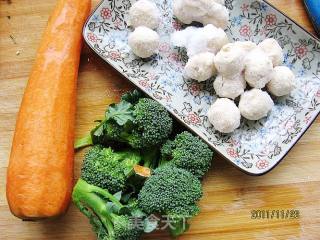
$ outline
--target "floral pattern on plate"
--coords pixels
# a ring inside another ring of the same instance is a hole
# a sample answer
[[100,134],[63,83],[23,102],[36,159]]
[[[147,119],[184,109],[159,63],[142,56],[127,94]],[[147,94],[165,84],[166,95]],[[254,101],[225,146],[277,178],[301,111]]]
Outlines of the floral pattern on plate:
[[264,1],[248,0],[226,0],[226,5],[230,10],[230,22],[226,30],[230,40],[251,40],[257,43],[268,37],[272,37],[278,40],[285,53],[284,64],[293,70],[296,75],[296,89],[288,96],[275,99],[275,106],[267,118],[257,121],[242,120],[241,127],[231,134],[222,134],[216,131],[208,121],[207,110],[216,98],[212,85],[214,78],[202,84],[183,77],[183,69],[187,59],[185,50],[173,47],[170,43],[170,36],[173,32],[187,27],[173,17],[172,8],[172,0],[163,0],[155,1],[162,14],[161,24],[157,30],[161,39],[159,53],[148,59],[140,59],[131,52],[127,42],[128,36],[132,30],[128,25],[128,11],[134,1],[130,0],[103,0],[86,23],[83,33],[86,42],[96,53],[137,86],[162,104],[188,127],[202,138],[216,150],[244,172],[254,175],[259,175],[267,172],[279,163],[290,149],[295,144],[317,116],[320,110],[320,42],[280,12]]

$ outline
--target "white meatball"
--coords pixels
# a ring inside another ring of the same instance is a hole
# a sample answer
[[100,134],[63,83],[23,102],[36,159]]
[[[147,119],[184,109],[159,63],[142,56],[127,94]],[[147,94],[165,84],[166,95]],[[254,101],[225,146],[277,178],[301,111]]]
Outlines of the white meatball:
[[[211,6],[208,6],[212,8],[210,8],[205,16],[203,16],[201,22],[200,20],[198,21],[204,24],[204,25],[208,24],[212,24],[217,27],[223,28],[224,29],[228,26],[229,20],[229,11],[226,7],[222,5],[211,1]],[[209,1],[211,0],[207,0],[205,1]]]
[[290,93],[294,88],[294,82],[295,76],[294,74],[288,67],[284,66],[278,66],[274,68],[270,78],[271,78],[270,82],[267,84],[267,88],[269,92],[276,96],[282,96],[290,94]]
[[212,77],[216,72],[216,70],[214,64],[214,54],[209,52],[203,52],[205,53],[200,53],[196,55],[195,55],[189,59],[185,67],[185,73],[184,73],[186,77],[196,80],[200,82],[204,81]]
[[236,75],[238,75],[243,71],[244,67],[244,59],[246,52],[247,51],[244,51],[242,47],[235,43],[229,43],[225,45],[224,45],[220,51],[219,51],[215,57],[215,65],[217,69],[218,72],[225,77],[232,78]]
[[173,4],[173,8],[174,14],[180,21],[186,24],[190,24],[194,21],[202,23],[205,25],[208,24],[212,24],[218,27],[225,28],[228,24],[229,16],[229,12],[227,8],[221,4],[222,0],[211,1],[213,0],[174,0]]
[[267,115],[271,110],[274,104],[271,98],[268,93],[263,91],[259,89],[252,89],[243,93],[240,99],[239,106],[240,111],[242,116],[250,120],[258,120],[262,118],[267,116]]
[[220,98],[215,101],[210,108],[208,112],[208,117],[209,121],[213,126],[214,128],[220,132],[225,133],[230,133],[232,132],[240,126],[240,121],[241,117],[240,112],[238,108],[233,101],[227,98]]
[[140,0],[135,3],[132,6],[129,11],[129,17],[130,25],[134,27],[135,28],[139,26],[144,26],[153,29],[157,28],[159,26],[160,18],[160,14],[156,4],[147,0]]
[[271,60],[268,57],[260,48],[257,48],[253,50],[246,56],[245,61],[245,78],[247,82],[251,87],[260,89],[263,88],[267,84],[270,79],[270,75],[272,71],[273,67]]
[[254,42],[250,41],[238,41],[234,43],[239,46],[242,50],[247,52],[248,53],[252,50],[256,48],[257,46]]
[[221,28],[217,28],[211,24],[209,24],[202,28],[189,27],[181,31],[176,32],[172,34],[171,41],[173,45],[180,47],[186,47],[187,51],[187,55],[190,57],[196,54],[203,52],[211,52],[215,54],[226,44],[229,42],[228,38],[225,32]]
[[191,26],[189,27],[188,27],[183,30],[174,32],[171,36],[171,42],[174,46],[179,47],[186,47],[188,42],[189,42],[191,37],[197,34],[198,34],[200,28],[195,27]]
[[216,54],[225,44],[229,43],[228,37],[227,36],[224,30],[220,28],[217,28],[211,24],[209,24],[202,28],[198,28],[198,30],[196,34],[192,36],[191,37],[187,44],[186,49],[187,47],[188,56],[191,56],[200,52],[208,51],[213,53]]
[[218,75],[214,82],[214,87],[216,94],[220,97],[222,97],[234,99],[239,96],[243,93],[246,87],[246,82],[243,76],[243,74],[240,74],[231,79],[223,77],[222,75]]
[[147,58],[153,55],[158,50],[159,44],[159,36],[156,32],[149,28],[142,26],[135,28],[135,31],[130,34],[128,39],[128,43],[134,53],[138,56],[142,58]]
[[282,64],[284,59],[283,52],[282,48],[276,40],[272,38],[268,38],[270,39],[266,39],[259,44],[258,43],[258,47],[262,49],[268,56],[271,60],[273,64],[273,66],[278,66]]

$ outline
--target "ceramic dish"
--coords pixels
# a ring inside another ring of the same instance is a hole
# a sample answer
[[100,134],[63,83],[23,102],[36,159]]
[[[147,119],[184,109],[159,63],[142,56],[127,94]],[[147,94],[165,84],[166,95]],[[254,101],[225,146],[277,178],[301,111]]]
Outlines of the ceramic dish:
[[270,37],[276,38],[284,49],[285,55],[284,64],[288,66],[295,72],[297,79],[296,88],[290,96],[275,99],[275,106],[269,116],[259,121],[252,121],[242,120],[241,127],[231,134],[221,134],[216,131],[209,122],[206,115],[209,107],[216,99],[212,84],[213,79],[201,84],[182,77],[183,68],[187,60],[185,51],[174,47],[170,45],[170,34],[185,27],[180,22],[173,18],[172,11],[172,0],[161,0],[155,1],[162,14],[161,25],[157,30],[161,38],[159,53],[151,58],[144,60],[138,58],[130,50],[127,43],[128,35],[133,30],[127,26],[128,11],[134,1],[130,0],[104,0],[98,6],[88,20],[84,28],[83,34],[86,42],[96,53],[138,87],[162,104],[192,131],[197,134],[218,152],[243,171],[252,175],[260,175],[269,171],[279,163],[316,118],[320,110],[320,43],[311,35],[283,14],[264,1],[246,0],[226,0],[226,5],[230,10],[230,23],[226,30],[230,40],[251,40],[257,43],[265,38]]

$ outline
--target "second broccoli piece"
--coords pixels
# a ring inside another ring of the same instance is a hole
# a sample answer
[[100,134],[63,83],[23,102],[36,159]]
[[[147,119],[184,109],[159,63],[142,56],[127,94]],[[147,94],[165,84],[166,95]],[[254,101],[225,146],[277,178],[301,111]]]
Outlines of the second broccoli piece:
[[106,113],[105,119],[95,128],[91,131],[91,135],[77,141],[74,148],[79,148],[94,144],[98,144],[107,145],[111,142],[119,142],[127,144],[134,148],[141,149],[156,146],[163,143],[169,136],[172,130],[172,119],[166,109],[156,101],[148,98],[141,98],[137,91],[132,92],[124,95],[119,103],[110,105]]
[[129,149],[116,152],[109,148],[103,148],[102,146],[96,145],[89,150],[84,159],[81,171],[81,178],[89,183],[101,188],[106,189],[113,193],[124,190],[126,180],[131,174],[135,165],[139,164],[142,160],[139,151]]
[[115,196],[111,194],[106,190],[92,185],[80,178],[74,188],[72,196],[73,201],[82,213],[88,217],[97,235],[97,240],[138,240],[143,231],[144,230],[136,226],[133,220],[133,216],[129,209],[129,214],[121,214],[121,209],[125,208]]
[[161,159],[160,166],[168,163],[173,165],[179,168],[184,169],[190,172],[200,179],[206,173],[210,167],[213,156],[212,150],[201,140],[197,137],[188,132],[184,132],[177,135],[173,141],[169,140],[164,144],[161,150]]
[[199,213],[199,208],[197,205],[197,201],[199,201],[202,196],[202,189],[200,180],[198,179],[188,171],[174,167],[174,166],[167,165],[158,168],[153,172],[151,176],[147,179],[138,196],[138,203],[141,210],[148,214],[157,213],[167,216],[170,221],[171,228],[169,229],[171,234],[174,236],[178,236],[188,229],[187,219],[191,218]]

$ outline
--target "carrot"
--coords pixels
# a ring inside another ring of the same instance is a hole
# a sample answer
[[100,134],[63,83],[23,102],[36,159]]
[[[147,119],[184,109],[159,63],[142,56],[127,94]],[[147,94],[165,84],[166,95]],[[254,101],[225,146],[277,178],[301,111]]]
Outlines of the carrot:
[[16,216],[22,219],[38,219],[56,216],[65,212],[69,204],[73,183],[73,161],[74,153],[73,148],[75,117],[76,95],[76,86],[82,43],[82,28],[91,8],[91,0],[59,0],[50,18],[42,39],[36,58],[23,98],[17,120],[7,173],[7,197],[11,212]]

